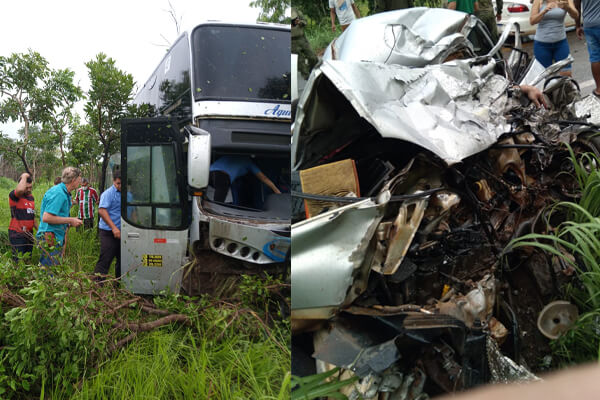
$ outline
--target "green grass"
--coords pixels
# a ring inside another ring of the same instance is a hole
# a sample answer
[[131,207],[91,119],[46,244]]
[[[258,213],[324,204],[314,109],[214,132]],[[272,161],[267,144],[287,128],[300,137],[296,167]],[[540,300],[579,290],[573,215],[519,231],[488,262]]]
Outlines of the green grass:
[[600,354],[600,169],[599,171],[600,159],[591,154],[585,154],[577,160],[571,149],[569,149],[574,167],[575,177],[579,185],[581,196],[578,202],[559,202],[548,210],[546,220],[550,221],[553,214],[560,213],[565,216],[559,226],[551,226],[549,221],[546,228],[547,234],[527,234],[510,242],[505,252],[511,251],[520,247],[531,246],[541,249],[554,257],[558,257],[565,263],[573,267],[576,272],[575,282],[567,287],[565,293],[579,308],[581,315],[572,328],[558,339],[551,342],[552,349],[562,364],[577,364],[599,359]]
[[102,366],[97,375],[86,381],[73,399],[268,399],[281,399],[289,397],[289,384],[282,381],[289,370],[289,357],[281,353],[271,341],[254,341],[250,338],[230,335],[219,340],[206,339],[188,329],[178,329],[172,332],[165,330],[152,332],[125,349]]
[[[99,255],[99,241],[96,236],[96,229],[85,230],[81,229],[79,231],[74,228],[69,228],[67,238],[64,263],[76,271],[93,272],[94,267]],[[10,221],[10,210],[8,206],[8,195],[16,186],[16,182],[4,177],[0,177],[0,199],[4,199],[4,203],[0,203],[0,252],[5,252],[10,249],[7,232]],[[35,210],[36,220],[39,225],[40,219],[40,209],[43,197],[46,191],[54,185],[50,181],[37,181],[33,184],[33,194],[35,201]],[[34,248],[31,261],[32,264],[37,264],[39,257],[39,250]],[[75,206],[71,208],[71,216],[77,216],[77,209]],[[95,223],[97,223],[97,207]]]
[[320,55],[331,41],[339,35],[339,29],[335,32],[331,32],[331,25],[329,21],[324,20],[312,26],[307,26],[305,29],[305,34],[313,49],[317,55]]
[[[94,284],[84,277],[93,271],[100,250],[95,229],[85,231],[69,230],[64,265],[51,277],[37,268],[39,250],[34,248],[33,256],[16,265],[11,260],[6,231],[9,223],[8,194],[17,184],[5,178],[0,178],[0,196],[6,200],[0,206],[0,293],[7,289],[25,299],[27,306],[20,308],[0,302],[0,398],[96,399],[287,399],[290,395],[290,334],[288,321],[279,319],[264,325],[269,299],[262,284],[248,279],[241,291],[243,295],[234,305],[207,298],[197,299],[171,295],[153,297],[158,308],[191,316],[192,325],[170,324],[146,333],[142,332],[128,345],[111,353],[106,351],[111,335],[118,339],[123,337],[124,332],[113,332],[97,328],[77,318],[82,315],[78,305],[89,309],[98,306],[87,301],[87,297],[77,298],[72,289]],[[52,184],[48,182],[35,182],[34,189],[37,215],[45,192]],[[108,296],[113,289],[97,289]],[[133,310],[128,314],[134,319],[138,316]],[[95,328],[95,338],[88,335]],[[274,283],[269,279],[264,285]]]

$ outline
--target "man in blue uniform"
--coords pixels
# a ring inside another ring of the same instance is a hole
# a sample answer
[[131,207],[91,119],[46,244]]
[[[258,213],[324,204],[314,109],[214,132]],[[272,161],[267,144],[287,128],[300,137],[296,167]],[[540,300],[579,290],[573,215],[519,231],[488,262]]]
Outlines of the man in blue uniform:
[[101,194],[98,211],[99,217],[100,254],[99,259],[94,269],[94,273],[99,273],[103,275],[107,275],[112,262],[116,257],[115,272],[116,279],[121,277],[121,264],[120,243],[121,233],[120,229],[121,225],[121,181],[120,172],[116,171],[113,175],[113,185]]

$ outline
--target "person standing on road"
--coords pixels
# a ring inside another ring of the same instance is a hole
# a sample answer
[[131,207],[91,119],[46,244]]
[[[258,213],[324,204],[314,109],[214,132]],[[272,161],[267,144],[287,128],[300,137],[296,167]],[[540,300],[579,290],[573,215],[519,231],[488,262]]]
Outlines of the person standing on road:
[[112,262],[116,257],[115,272],[116,279],[121,277],[121,255],[120,251],[121,225],[121,181],[120,172],[116,171],[113,175],[113,184],[110,188],[103,192],[100,198],[98,213],[100,218],[99,225],[100,247],[100,252],[99,259],[94,269],[94,273],[99,273],[103,275],[107,275]]
[[[569,45],[567,39],[564,23],[567,12],[573,18],[577,21],[579,14],[572,0],[534,0],[530,17],[530,23],[534,25],[539,23],[534,39],[534,57],[546,68],[556,62],[566,59],[570,53]],[[566,76],[571,76],[572,72],[572,68],[569,64],[561,70],[560,74]]]
[[450,9],[464,12],[469,14],[473,14],[475,12],[479,11],[479,2],[476,0],[448,0],[448,9]]
[[596,85],[593,94],[600,97],[600,1],[596,0],[574,0],[575,7],[581,18],[575,18],[576,24],[576,35],[581,41],[585,35],[587,43],[592,75]]
[[331,25],[332,32],[335,32],[336,28],[335,23],[335,16],[337,15],[342,32],[344,31],[355,18],[361,18],[360,13],[357,7],[354,3],[354,0],[329,0],[330,13]]
[[83,177],[81,180],[81,186],[78,190],[73,204],[78,204],[78,218],[83,220],[83,229],[89,229],[93,227],[94,217],[94,209],[99,200],[99,197],[96,190],[90,186],[87,178]]
[[14,261],[18,261],[18,253],[22,254],[31,253],[34,241],[33,228],[37,229],[37,225],[35,221],[35,207],[34,198],[32,194],[32,179],[29,173],[25,172],[19,178],[16,188],[9,193],[9,202],[11,218],[8,230],[9,240],[12,248]]
[[36,236],[41,249],[40,264],[47,267],[60,264],[60,256],[63,252],[64,241],[66,232],[69,226],[79,227],[83,223],[79,218],[70,217],[70,210],[72,203],[70,192],[79,186],[80,180],[80,170],[74,167],[67,167],[63,170],[61,178],[62,182],[50,188],[44,195],[42,202],[40,211],[41,221]]
[[479,6],[479,10],[474,13],[486,26],[490,32],[493,44],[497,42],[499,36],[497,26],[497,21],[500,21],[502,16],[503,0],[496,0],[496,13],[494,13],[494,8],[492,4],[492,0],[478,0]]

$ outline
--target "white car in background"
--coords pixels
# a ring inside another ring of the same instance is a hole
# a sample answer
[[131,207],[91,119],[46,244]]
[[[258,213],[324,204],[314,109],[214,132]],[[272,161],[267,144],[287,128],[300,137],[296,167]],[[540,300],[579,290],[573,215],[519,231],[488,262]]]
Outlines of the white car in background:
[[[524,0],[518,1],[512,0],[505,0],[503,5],[502,18],[497,24],[499,33],[501,33],[505,26],[512,22],[517,23],[520,29],[522,35],[534,35],[536,31],[537,25],[531,25],[529,19],[533,4],[533,1],[529,0]],[[565,25],[569,31],[575,28],[575,22],[568,13],[565,19]],[[495,1],[493,1],[494,5],[495,8]]]

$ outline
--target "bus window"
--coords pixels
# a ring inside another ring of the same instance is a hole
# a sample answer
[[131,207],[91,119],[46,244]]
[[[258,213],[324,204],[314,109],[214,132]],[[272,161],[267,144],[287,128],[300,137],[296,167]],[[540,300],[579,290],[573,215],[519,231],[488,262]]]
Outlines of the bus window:
[[173,227],[182,225],[182,215],[180,197],[177,182],[177,173],[173,143],[147,146],[127,146],[127,169],[128,173],[126,202],[127,220],[143,227]]
[[290,101],[290,58],[280,57],[282,53],[290,54],[290,30],[266,29],[259,27],[211,25],[204,25],[196,28],[192,34],[194,73],[194,84],[193,93],[195,101],[210,99],[251,100],[259,99],[277,101]]

